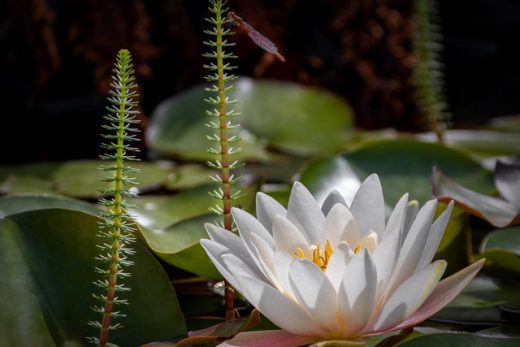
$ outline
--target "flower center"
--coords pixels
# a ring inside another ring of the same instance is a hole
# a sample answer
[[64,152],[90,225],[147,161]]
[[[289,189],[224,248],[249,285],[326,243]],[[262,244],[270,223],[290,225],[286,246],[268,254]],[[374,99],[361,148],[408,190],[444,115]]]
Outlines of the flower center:
[[[321,248],[320,245],[315,244],[311,245],[305,250],[299,247],[294,251],[293,256],[298,258],[310,260],[323,271],[325,271],[329,261],[334,251],[329,240],[326,240],[325,247]],[[342,243],[346,243],[350,248],[354,254],[358,254],[365,248],[372,253],[377,246],[378,242],[377,234],[375,232],[371,232],[363,238],[356,241],[342,241]]]

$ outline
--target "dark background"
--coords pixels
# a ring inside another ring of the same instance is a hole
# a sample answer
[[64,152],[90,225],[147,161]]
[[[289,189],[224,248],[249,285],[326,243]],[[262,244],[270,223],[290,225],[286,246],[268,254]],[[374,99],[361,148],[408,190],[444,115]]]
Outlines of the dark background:
[[[0,41],[1,163],[13,163],[93,157],[97,155],[100,140],[99,129],[110,79],[111,68],[118,48],[127,48],[133,53],[141,97],[143,124],[160,101],[203,80],[203,29],[208,27],[203,18],[208,15],[206,0],[5,0],[0,2]],[[238,74],[250,76],[294,81],[331,90],[345,98],[354,108],[357,126],[368,130],[391,126],[401,130],[417,131],[423,129],[418,113],[411,76],[414,60],[411,50],[411,41],[414,30],[411,0],[241,0],[230,0],[230,7],[277,44],[288,61],[283,65],[255,46],[244,33],[237,32]],[[520,1],[502,0],[439,0],[442,24],[447,97],[455,126],[477,126],[492,117],[517,113],[520,109],[520,55],[517,48],[520,31]]]

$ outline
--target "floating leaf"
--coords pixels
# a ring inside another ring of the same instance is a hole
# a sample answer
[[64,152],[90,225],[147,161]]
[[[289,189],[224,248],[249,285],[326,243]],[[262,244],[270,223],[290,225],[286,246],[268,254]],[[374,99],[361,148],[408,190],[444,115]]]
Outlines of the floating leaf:
[[473,188],[487,193],[493,191],[492,176],[475,161],[462,152],[437,144],[424,143],[414,140],[402,139],[398,140],[387,140],[369,143],[348,155],[318,161],[309,165],[301,176],[301,180],[319,199],[324,199],[327,193],[334,189],[340,191],[348,202],[352,200],[360,181],[372,173],[378,173],[385,193],[385,202],[392,207],[405,192],[409,192],[411,198],[423,203],[432,198],[432,193],[430,177],[432,165],[436,163],[458,181],[463,182]]
[[504,229],[492,232],[485,237],[480,247],[481,254],[478,255],[479,258],[486,258],[488,265],[504,270],[511,271],[517,274],[520,274],[520,227]]
[[[234,110],[241,113],[242,129],[240,133],[242,140],[239,145],[244,149],[240,159],[259,160],[267,160],[268,156],[265,150],[265,145],[291,153],[304,156],[332,154],[342,150],[351,130],[351,110],[340,98],[326,91],[302,86],[294,83],[267,81],[257,81],[247,78],[241,78],[236,81],[237,92],[230,97],[239,101],[234,105]],[[163,101],[153,113],[147,138],[151,148],[162,155],[173,155],[188,159],[203,160],[213,159],[213,155],[207,153],[208,143],[205,137],[209,130],[204,125],[208,120],[205,111],[206,105],[200,102],[209,95],[202,85]],[[313,129],[312,133],[307,129]]]
[[417,346],[424,347],[431,347],[448,346],[459,347],[477,346],[496,347],[517,347],[520,343],[520,338],[496,338],[480,336],[474,334],[454,333],[445,333],[443,334],[437,334],[423,335],[404,342],[399,345],[401,347],[413,347]]
[[198,186],[207,184],[209,181],[209,176],[216,172],[206,166],[204,166],[197,164],[185,164],[183,165],[175,166],[174,173],[170,175],[167,183],[165,188],[177,190],[193,188]]
[[[105,175],[99,170],[99,165],[108,165],[107,161],[93,160],[79,160],[60,163],[49,163],[33,164],[11,168],[10,173],[6,175],[0,186],[1,192],[5,194],[36,193],[52,193],[59,194],[81,198],[95,198],[100,196],[99,189],[105,187],[105,183],[99,180]],[[138,183],[137,188],[141,191],[158,187],[166,183],[171,172],[171,168],[167,165],[161,163],[141,162],[136,162],[131,165],[141,171],[135,175]]]
[[[45,308],[43,312],[56,345],[71,344],[84,344],[86,336],[93,334],[86,322],[95,319],[96,314],[88,308],[95,303],[91,296],[92,282],[97,278],[93,268],[98,265],[94,258],[98,253],[96,245],[99,218],[82,212],[62,209],[47,209],[24,212],[8,217],[16,224],[17,252],[23,255],[38,290],[37,295],[40,300],[40,305]],[[136,264],[131,268],[132,276],[126,280],[132,290],[124,297],[132,303],[123,310],[127,316],[124,320],[125,329],[113,333],[113,342],[122,345],[134,345],[157,339],[169,339],[186,334],[183,316],[179,308],[175,293],[166,275],[160,265],[142,243],[137,242],[134,247],[136,254],[132,257]],[[14,314],[11,319],[24,318]],[[153,311],[153,315],[145,314]],[[7,232],[2,228],[1,233]]]

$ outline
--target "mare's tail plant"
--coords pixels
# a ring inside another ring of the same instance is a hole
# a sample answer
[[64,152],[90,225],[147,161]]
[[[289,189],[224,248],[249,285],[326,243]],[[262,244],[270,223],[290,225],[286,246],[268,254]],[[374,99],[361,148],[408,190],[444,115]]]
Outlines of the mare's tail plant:
[[99,157],[110,163],[100,168],[106,173],[106,177],[102,180],[108,183],[109,187],[101,193],[107,198],[101,198],[100,202],[106,208],[102,215],[102,219],[99,236],[101,240],[99,246],[101,254],[96,258],[104,264],[94,270],[103,277],[93,283],[102,290],[100,294],[92,294],[102,304],[92,308],[101,315],[100,320],[88,323],[99,329],[98,337],[91,337],[90,341],[100,346],[107,346],[110,331],[122,327],[120,323],[112,323],[116,319],[125,315],[113,309],[117,305],[129,304],[126,299],[120,297],[120,293],[131,290],[120,281],[131,275],[123,269],[133,264],[128,258],[134,251],[128,246],[135,241],[133,234],[134,230],[131,226],[131,218],[126,211],[128,206],[125,201],[126,197],[136,196],[132,188],[137,184],[132,176],[137,170],[128,166],[126,162],[138,160],[127,153],[138,150],[129,144],[137,139],[136,134],[139,130],[133,126],[140,121],[135,118],[137,102],[135,98],[137,94],[131,55],[128,50],[120,50],[117,56],[109,98],[110,105],[107,109],[109,113],[104,117],[107,123],[103,127],[107,133],[103,136],[107,141],[102,146],[107,152]]
[[[214,131],[206,137],[214,143],[208,150],[218,158],[207,164],[220,172],[211,178],[219,184],[218,188],[210,192],[211,196],[221,201],[210,209],[222,216],[223,227],[231,232],[234,228],[231,214],[232,201],[241,193],[231,187],[240,179],[232,174],[232,170],[239,166],[239,162],[232,159],[232,155],[237,153],[241,149],[232,147],[233,144],[240,140],[238,134],[229,133],[240,126],[229,119],[235,117],[239,114],[227,106],[237,101],[229,98],[229,92],[233,90],[231,82],[237,78],[230,72],[235,68],[227,61],[237,57],[225,49],[234,45],[225,38],[231,34],[229,27],[232,20],[226,14],[229,9],[225,7],[228,0],[209,0],[210,5],[209,10],[213,16],[205,19],[212,24],[211,30],[205,30],[206,34],[211,35],[212,39],[203,43],[211,48],[204,56],[212,60],[204,66],[210,71],[206,78],[210,85],[206,90],[214,94],[204,100],[212,106],[206,112],[210,119],[206,125]],[[225,296],[226,308],[226,320],[234,319],[234,295],[232,287],[226,286]]]
[[414,50],[416,61],[413,78],[416,87],[419,109],[428,124],[428,127],[436,134],[438,142],[443,142],[444,138],[444,133],[448,125],[450,115],[447,111],[447,103],[445,99],[444,86],[443,65],[440,60],[441,56],[442,46],[441,42],[442,38],[440,27],[440,19],[438,12],[437,4],[435,0],[415,0],[415,17],[416,27],[414,39]]

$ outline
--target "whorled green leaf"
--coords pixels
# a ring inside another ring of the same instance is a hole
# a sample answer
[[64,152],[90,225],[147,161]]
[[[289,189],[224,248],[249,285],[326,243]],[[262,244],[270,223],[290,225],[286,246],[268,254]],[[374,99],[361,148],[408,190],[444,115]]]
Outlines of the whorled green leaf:
[[[444,201],[453,200],[464,209],[480,218],[484,219],[493,225],[499,227],[503,227],[516,224],[520,222],[520,208],[517,204],[515,193],[519,191],[520,181],[520,172],[517,165],[505,166],[499,163],[497,167],[500,173],[499,175],[495,175],[495,183],[500,192],[504,192],[506,199],[479,193],[479,189],[473,188],[466,182],[462,181],[464,185],[458,183],[453,180],[455,177],[436,166],[433,171],[433,176],[432,180],[434,189],[434,193],[437,198]],[[513,201],[506,200],[508,197]]]
[[[107,184],[99,180],[105,176],[99,169],[99,165],[108,165],[107,161],[93,160],[79,160],[60,163],[49,163],[33,164],[17,167],[11,167],[8,174],[4,173],[4,177],[0,185],[1,192],[5,194],[36,193],[52,193],[81,198],[95,198],[100,196],[99,188],[105,188]],[[158,187],[166,183],[171,172],[171,168],[164,164],[147,162],[136,162],[131,165],[141,171],[136,174],[137,188],[141,191]]]
[[380,177],[387,205],[393,206],[404,193],[409,192],[411,198],[423,203],[433,197],[430,178],[433,164],[436,164],[458,181],[463,182],[468,186],[482,192],[488,193],[494,191],[491,174],[480,166],[477,162],[462,152],[437,144],[426,143],[407,139],[370,142],[347,155],[318,161],[310,164],[303,172],[300,179],[319,199],[324,199],[327,193],[334,189],[339,190],[347,201],[351,201],[361,181],[372,173],[377,173]]
[[401,347],[437,347],[441,346],[466,347],[472,346],[477,347],[517,347],[520,343],[520,338],[497,338],[480,336],[475,334],[463,333],[445,333],[441,334],[436,334],[424,335],[404,342],[398,345]]
[[[95,319],[97,314],[88,308],[96,303],[91,294],[94,290],[92,282],[97,278],[93,268],[99,265],[94,258],[99,253],[96,246],[99,217],[82,212],[55,208],[50,209],[26,211],[9,217],[16,227],[19,251],[23,255],[31,274],[49,330],[56,344],[85,344],[85,337],[92,335],[92,328],[85,323]],[[131,269],[131,276],[125,282],[133,289],[124,296],[131,304],[120,309],[128,316],[121,321],[126,328],[113,332],[113,342],[123,346],[141,344],[152,340],[171,339],[186,334],[184,319],[174,291],[163,269],[146,247],[138,241],[134,247],[136,252],[133,256],[135,264]]]
[[[239,78],[235,84],[238,90],[230,96],[238,101],[233,106],[234,110],[241,113],[242,129],[240,133],[242,139],[239,146],[243,148],[243,153],[238,155],[239,159],[258,160],[267,160],[268,156],[265,150],[266,145],[286,152],[304,156],[315,155],[329,155],[342,150],[351,130],[351,110],[341,99],[329,92],[292,83],[269,81],[257,81],[247,78]],[[205,137],[209,130],[204,125],[210,117],[205,114],[206,104],[199,102],[209,95],[204,89],[205,85],[201,85],[164,101],[154,112],[147,136],[148,142],[153,150],[163,155],[173,155],[188,159],[203,160],[214,159],[213,155],[207,153],[208,143]]]

